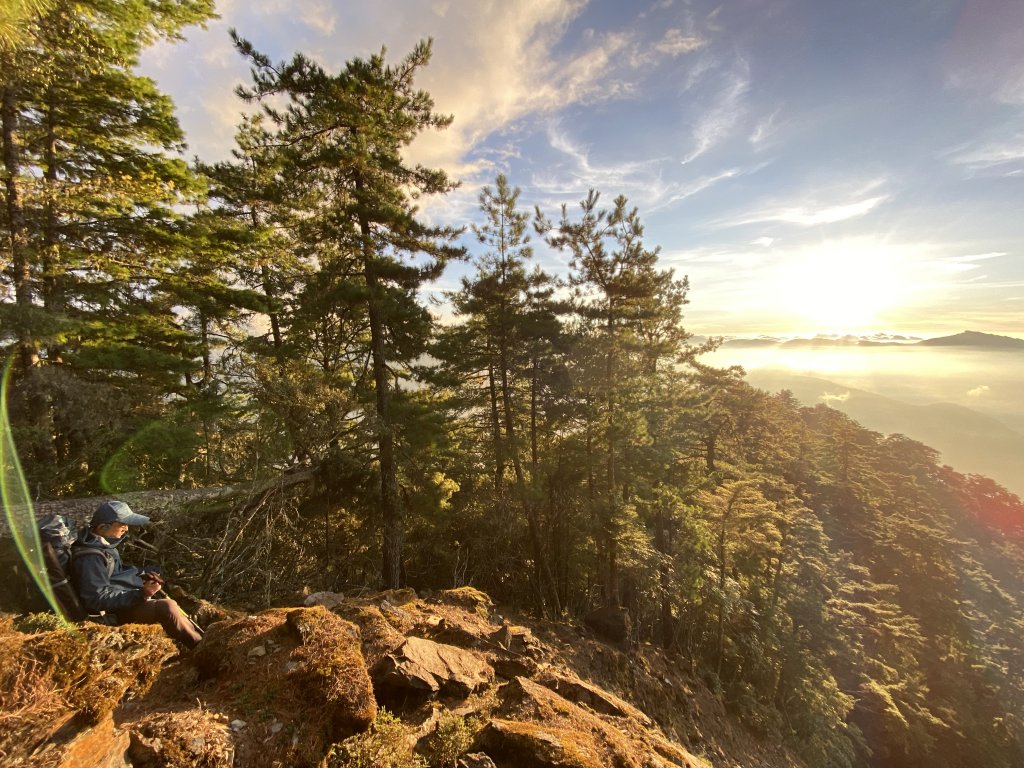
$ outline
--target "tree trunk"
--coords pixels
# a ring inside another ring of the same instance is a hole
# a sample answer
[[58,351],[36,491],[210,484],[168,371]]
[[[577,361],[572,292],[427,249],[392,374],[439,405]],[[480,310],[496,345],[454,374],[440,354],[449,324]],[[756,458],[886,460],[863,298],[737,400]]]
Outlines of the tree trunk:
[[[5,191],[9,233],[9,248],[11,263],[11,276],[15,289],[16,304],[20,312],[18,335],[20,361],[23,369],[28,372],[38,361],[38,352],[28,325],[28,312],[34,301],[27,233],[18,182],[21,171],[17,134],[18,126],[17,106],[14,86],[9,83],[3,86],[0,96],[0,128],[2,135]],[[10,55],[0,56],[0,69],[9,74],[14,68]]]
[[671,605],[669,557],[670,549],[668,524],[666,512],[662,509],[658,511],[655,527],[655,536],[654,545],[656,550],[662,556],[658,569],[660,592],[660,639],[662,647],[667,650],[671,645],[673,634],[673,621]]
[[538,402],[538,360],[535,354],[532,359],[531,391],[530,416],[531,472],[531,481],[535,484],[537,480],[538,462],[539,458],[538,453],[538,432],[537,428]]
[[[124,501],[135,511],[150,517],[157,523],[173,529],[181,519],[193,511],[206,505],[235,498],[256,496],[273,488],[281,489],[313,481],[316,474],[313,469],[296,473],[277,476],[270,479],[237,485],[175,490],[164,490],[129,492],[115,496],[104,496],[38,501],[33,503],[31,511],[37,520],[51,514],[65,515],[74,526],[86,525],[94,510],[102,503],[115,498]],[[23,506],[12,506],[7,519],[0,519],[0,538],[10,537],[9,520],[23,521],[30,510]]]
[[490,415],[494,457],[495,464],[493,478],[495,494],[500,496],[502,488],[502,481],[504,473],[504,453],[502,443],[500,424],[500,419],[498,411],[498,397],[493,365],[488,365],[488,377],[490,408]]
[[[382,524],[382,587],[388,590],[401,587],[401,566],[404,532],[404,518],[401,499],[398,490],[394,432],[391,416],[391,384],[388,374],[385,344],[385,312],[380,295],[382,287],[373,263],[374,256],[370,239],[370,225],[366,217],[360,216],[359,223],[362,242],[364,275],[368,292],[368,314],[371,344],[372,368],[376,399],[377,428],[379,452],[378,457],[380,477]],[[357,181],[357,189],[362,190],[362,184]]]

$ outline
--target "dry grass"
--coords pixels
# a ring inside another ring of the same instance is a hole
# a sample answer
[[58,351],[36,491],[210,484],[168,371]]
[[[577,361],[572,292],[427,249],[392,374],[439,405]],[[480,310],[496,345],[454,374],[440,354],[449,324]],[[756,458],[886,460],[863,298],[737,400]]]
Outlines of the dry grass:
[[28,753],[71,717],[76,716],[86,723],[97,723],[129,697],[143,696],[152,685],[166,659],[176,651],[173,642],[164,635],[160,627],[141,626],[109,627],[91,625],[73,633],[63,630],[26,635],[7,630],[0,637],[0,758],[10,760],[16,755]]
[[163,768],[168,765],[177,768],[229,768],[233,765],[235,748],[227,723],[227,717],[201,708],[186,711],[160,712],[149,714],[134,724],[131,730],[131,740],[128,754],[135,768]]

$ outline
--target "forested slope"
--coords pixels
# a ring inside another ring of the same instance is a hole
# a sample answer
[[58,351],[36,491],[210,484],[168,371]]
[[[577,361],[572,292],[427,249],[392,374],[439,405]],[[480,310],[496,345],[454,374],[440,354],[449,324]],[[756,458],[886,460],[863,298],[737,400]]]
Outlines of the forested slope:
[[[301,55],[277,64],[237,38],[254,72],[243,98],[266,109],[243,122],[232,162],[188,165],[174,154],[182,140],[168,99],[131,69],[143,45],[210,14],[207,3],[59,3],[3,49],[3,343],[14,358],[10,415],[31,493],[39,499],[260,482],[261,493],[190,516],[159,539],[180,580],[215,599],[256,607],[277,602],[303,588],[480,586],[496,599],[553,619],[610,607],[628,641],[661,643],[675,661],[699,673],[731,709],[765,736],[792,744],[814,766],[1015,765],[1022,761],[1021,501],[992,482],[938,465],[934,450],[900,436],[874,434],[828,407],[802,408],[789,394],[770,395],[746,385],[741,370],[705,367],[682,323],[689,283],[658,265],[658,249],[645,242],[639,214],[622,196],[606,204],[595,191],[572,210],[526,212],[513,185],[502,176],[482,192],[470,272],[447,298],[453,317],[439,323],[424,293],[451,260],[464,258],[455,228],[428,225],[416,205],[454,185],[442,171],[410,165],[402,153],[415,136],[449,124],[414,80],[431,56],[428,42],[393,64],[377,55],[330,73]],[[568,274],[549,276],[532,264],[530,236],[565,255]],[[288,471],[313,471],[316,482],[289,487],[266,482]]]

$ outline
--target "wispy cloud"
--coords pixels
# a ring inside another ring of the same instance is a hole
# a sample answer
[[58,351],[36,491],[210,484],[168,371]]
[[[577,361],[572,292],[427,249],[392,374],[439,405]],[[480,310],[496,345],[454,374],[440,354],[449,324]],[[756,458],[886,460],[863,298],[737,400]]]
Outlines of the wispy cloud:
[[[1006,256],[1007,252],[992,252],[978,254],[942,256],[932,260],[931,265],[935,270],[952,274],[963,273],[978,269],[982,266],[981,262]],[[987,277],[986,275],[978,275],[966,282],[981,280]]]
[[963,166],[972,171],[983,171],[993,169],[1014,173],[1019,172],[1019,168],[1007,167],[1024,163],[1024,129],[1019,129],[1004,138],[984,140],[976,144],[961,145],[948,153],[949,160],[954,164]]
[[748,170],[738,168],[730,168],[713,174],[705,175],[691,181],[674,183],[666,188],[667,196],[663,201],[652,206],[651,211],[658,210],[694,196],[710,188],[723,181],[729,180],[758,170],[761,166]]
[[848,401],[851,395],[849,391],[842,393],[824,393],[819,398],[822,402],[829,406],[834,406],[834,404],[844,403]]
[[712,104],[695,122],[692,131],[693,146],[680,162],[684,164],[690,163],[710,150],[732,134],[735,129],[740,117],[745,111],[745,98],[750,86],[750,70],[748,62],[742,58],[737,58],[733,67],[723,73],[721,85]]
[[986,260],[995,258],[999,258],[1008,255],[1007,252],[986,252],[988,253],[971,254],[951,257],[951,260],[966,262],[973,262]]
[[969,398],[977,399],[989,393],[992,389],[987,385],[980,385],[967,391],[966,394]]
[[764,146],[775,133],[777,129],[777,119],[781,109],[776,109],[769,115],[757,123],[748,138],[749,143],[755,148],[760,148]]
[[1014,105],[1024,105],[1024,62],[1019,55],[1024,45],[1024,4],[1017,2],[996,2],[966,3],[960,12],[957,27],[948,49],[946,59],[947,83],[953,87],[973,90],[989,95],[994,101]]
[[601,163],[593,160],[587,147],[580,144],[559,124],[551,123],[547,132],[549,145],[564,157],[564,163],[559,163],[532,177],[529,187],[537,193],[549,197],[552,203],[560,202],[567,197],[576,198],[586,194],[589,189],[597,189],[611,195],[624,194],[648,211],[669,194],[670,186],[662,181],[660,167],[668,162],[668,158],[649,158],[639,161],[625,161],[613,163]]
[[327,0],[305,0],[303,2],[293,5],[292,10],[305,25],[323,34],[332,34],[335,30],[337,19],[335,11]]
[[769,223],[774,222],[809,227],[835,223],[863,216],[867,214],[890,199],[890,194],[863,196],[851,201],[826,205],[817,205],[810,203],[786,204],[765,208],[730,220],[724,220],[717,223],[724,226],[740,226],[758,223]]
[[707,44],[707,40],[692,34],[686,34],[682,29],[668,29],[664,37],[653,45],[654,50],[669,56],[675,57],[698,50]]
[[534,175],[529,185],[532,189],[549,197],[552,203],[561,202],[566,197],[578,198],[593,188],[612,194],[624,194],[641,207],[645,214],[651,214],[697,195],[720,183],[757,172],[765,167],[764,163],[749,167],[733,167],[683,180],[666,178],[669,170],[678,177],[678,167],[671,158],[663,157],[646,158],[642,160],[607,163],[595,162],[587,148],[574,141],[562,127],[554,124],[548,128],[549,145],[565,157],[566,163],[556,165]]

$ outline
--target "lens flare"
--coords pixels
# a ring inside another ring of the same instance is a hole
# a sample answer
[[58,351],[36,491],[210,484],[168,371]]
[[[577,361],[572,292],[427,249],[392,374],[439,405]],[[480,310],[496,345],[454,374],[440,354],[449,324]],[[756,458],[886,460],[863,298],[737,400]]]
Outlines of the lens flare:
[[13,358],[9,358],[5,366],[0,384],[0,500],[3,506],[5,518],[13,539],[29,573],[54,612],[69,630],[74,631],[74,625],[68,621],[60,609],[59,604],[51,587],[42,553],[42,546],[33,505],[18,457],[8,414],[8,395]]

